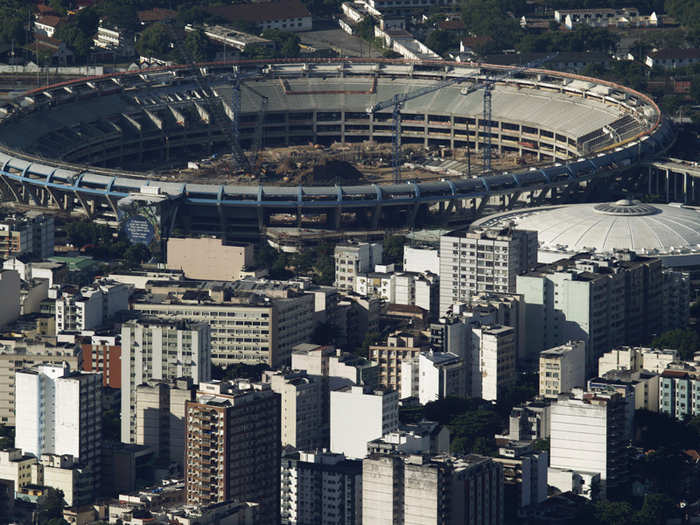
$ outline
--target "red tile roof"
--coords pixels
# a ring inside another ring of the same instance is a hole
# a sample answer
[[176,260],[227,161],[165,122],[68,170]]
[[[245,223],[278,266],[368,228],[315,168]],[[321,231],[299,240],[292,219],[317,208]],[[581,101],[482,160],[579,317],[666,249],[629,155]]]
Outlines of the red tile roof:
[[43,25],[50,26],[55,28],[62,20],[60,17],[51,15],[47,15],[43,16],[40,16],[37,20],[38,23]]

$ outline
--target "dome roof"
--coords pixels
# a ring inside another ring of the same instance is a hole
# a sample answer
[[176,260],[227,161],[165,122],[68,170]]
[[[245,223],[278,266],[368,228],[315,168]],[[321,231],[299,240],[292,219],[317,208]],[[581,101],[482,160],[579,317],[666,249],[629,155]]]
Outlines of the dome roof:
[[633,250],[640,254],[657,255],[691,253],[700,253],[700,213],[694,209],[678,205],[650,204],[625,199],[612,203],[590,203],[526,209],[497,215],[479,222],[480,226],[490,226],[514,221],[516,228],[537,231],[540,248],[546,250],[569,252],[594,251],[600,253],[626,249]]

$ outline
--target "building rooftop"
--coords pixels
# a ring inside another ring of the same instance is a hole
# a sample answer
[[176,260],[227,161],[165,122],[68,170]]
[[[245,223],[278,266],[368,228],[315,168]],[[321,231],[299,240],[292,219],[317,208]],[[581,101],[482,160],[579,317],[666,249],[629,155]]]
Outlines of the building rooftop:
[[245,4],[238,4],[234,6],[208,7],[206,10],[211,13],[224,19],[228,22],[243,21],[258,23],[274,20],[309,17],[312,15],[305,6],[298,0],[283,0],[279,1]]

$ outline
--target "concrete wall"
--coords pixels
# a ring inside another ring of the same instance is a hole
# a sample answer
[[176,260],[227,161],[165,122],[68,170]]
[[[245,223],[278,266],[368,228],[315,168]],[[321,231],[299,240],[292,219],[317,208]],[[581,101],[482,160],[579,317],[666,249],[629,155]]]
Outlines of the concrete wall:
[[211,238],[169,238],[167,245],[167,268],[173,270],[182,270],[186,277],[193,279],[222,280],[229,281],[239,279],[241,271],[246,267],[254,265],[254,251],[252,245],[224,245],[221,239]]

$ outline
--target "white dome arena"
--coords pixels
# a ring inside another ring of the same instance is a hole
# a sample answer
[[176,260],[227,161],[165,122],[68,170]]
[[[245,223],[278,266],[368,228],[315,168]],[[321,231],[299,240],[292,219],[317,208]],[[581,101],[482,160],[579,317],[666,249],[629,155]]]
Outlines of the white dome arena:
[[632,250],[641,255],[661,257],[666,266],[700,266],[700,212],[696,208],[675,204],[650,204],[625,199],[610,203],[592,203],[530,208],[493,215],[474,223],[474,227],[489,227],[513,223],[517,228],[537,231],[540,249],[538,259],[545,264],[578,252],[611,253],[617,250]]

